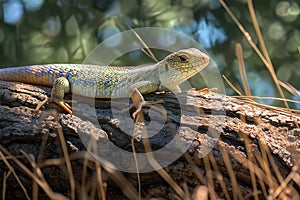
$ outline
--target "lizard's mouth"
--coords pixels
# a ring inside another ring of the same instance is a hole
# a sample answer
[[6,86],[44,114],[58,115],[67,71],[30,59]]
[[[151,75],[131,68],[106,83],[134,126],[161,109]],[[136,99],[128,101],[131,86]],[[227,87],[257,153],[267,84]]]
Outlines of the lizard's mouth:
[[188,65],[182,68],[183,70],[179,72],[180,74],[179,79],[182,79],[182,82],[190,78],[196,74],[197,73],[204,69],[209,63],[209,57],[204,57],[199,60],[199,61],[191,63]]

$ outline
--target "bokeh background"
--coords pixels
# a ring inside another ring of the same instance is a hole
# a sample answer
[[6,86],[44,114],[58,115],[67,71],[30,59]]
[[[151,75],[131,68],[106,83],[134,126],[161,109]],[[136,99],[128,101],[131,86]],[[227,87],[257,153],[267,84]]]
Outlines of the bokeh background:
[[[258,96],[279,97],[269,73],[261,60],[250,46],[245,38],[217,0],[46,0],[1,0],[0,19],[0,67],[52,63],[81,63],[92,49],[99,43],[114,34],[128,29],[128,25],[133,28],[144,27],[160,27],[169,28],[183,33],[193,38],[203,46],[214,60],[221,72],[235,85],[241,85],[241,81],[235,51],[235,44],[238,42],[242,44],[247,76],[252,94]],[[262,1],[254,0],[255,11],[259,21],[260,27],[279,80],[290,83],[299,91],[300,85],[300,58],[299,54],[300,38],[300,2],[296,0],[266,0]],[[257,40],[249,13],[246,0],[232,0],[227,2],[233,12],[252,37],[253,41],[257,44]],[[117,64],[124,65],[133,65],[137,63],[143,63],[144,55],[140,53],[130,54],[129,59],[120,60]],[[226,85],[226,95],[235,95],[234,91]],[[300,98],[292,95],[285,91],[287,98],[296,100]],[[281,106],[281,102],[273,101],[268,101],[264,103]],[[290,104],[294,108],[300,108],[299,104]],[[165,39],[160,42],[179,42]]]

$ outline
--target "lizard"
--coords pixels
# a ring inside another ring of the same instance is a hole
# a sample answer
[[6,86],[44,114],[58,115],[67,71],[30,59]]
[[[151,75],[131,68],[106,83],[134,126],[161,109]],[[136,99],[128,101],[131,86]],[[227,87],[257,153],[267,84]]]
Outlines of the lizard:
[[189,48],[180,50],[169,55],[157,63],[141,66],[132,67],[116,66],[107,66],[80,64],[48,64],[6,68],[0,69],[0,80],[26,83],[31,84],[52,87],[51,93],[51,97],[39,104],[34,111],[35,115],[47,102],[55,102],[72,116],[72,108],[64,100],[65,93],[71,93],[87,97],[98,98],[122,98],[130,96],[133,102],[133,107],[137,108],[133,114],[133,118],[142,108],[159,102],[151,102],[145,101],[142,95],[157,91],[166,91],[170,90],[177,93],[181,92],[179,85],[205,68],[209,62],[209,56],[196,48]]

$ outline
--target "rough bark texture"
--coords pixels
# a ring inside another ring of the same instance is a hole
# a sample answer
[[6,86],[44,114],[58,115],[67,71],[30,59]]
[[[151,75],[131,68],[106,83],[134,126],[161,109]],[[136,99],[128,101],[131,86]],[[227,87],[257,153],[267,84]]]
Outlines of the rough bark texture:
[[[219,197],[225,198],[216,174],[221,173],[230,197],[241,195],[245,198],[251,198],[252,188],[251,179],[246,158],[257,156],[262,151],[263,147],[260,143],[264,141],[283,177],[287,176],[299,158],[300,146],[300,117],[280,111],[272,110],[252,105],[241,100],[214,93],[203,93],[191,92],[179,94],[156,94],[146,95],[146,100],[164,100],[164,104],[156,106],[165,109],[171,122],[167,124],[159,112],[144,109],[146,124],[152,123],[147,134],[155,133],[150,139],[150,143],[153,150],[162,149],[173,140],[175,133],[178,137],[178,145],[189,144],[184,154],[164,168],[175,182],[182,188],[186,187],[191,195],[204,194],[206,190],[211,194],[209,178],[212,177],[214,190]],[[79,200],[83,195],[81,189],[84,160],[75,156],[86,150],[86,145],[91,138],[95,138],[99,147],[104,144],[114,145],[130,152],[132,151],[131,136],[125,133],[132,133],[132,121],[128,113],[118,114],[118,108],[125,108],[126,104],[119,100],[102,100],[93,101],[89,99],[78,97],[72,97],[79,101],[75,105],[80,111],[75,111],[72,117],[53,104],[47,104],[37,116],[32,116],[35,106],[47,97],[51,89],[16,83],[0,82],[0,134],[1,154],[0,176],[1,180],[0,187],[7,186],[4,190],[7,199],[25,199],[25,193],[18,182],[24,185],[30,198],[34,187],[32,179],[15,161],[8,156],[8,152],[19,160],[33,172],[33,167],[25,156],[24,152],[30,155],[41,169],[45,179],[53,191],[70,198],[71,192],[69,176],[64,162],[49,164],[49,159],[58,160],[63,157],[62,148],[58,135],[62,131],[71,157],[76,187],[76,196]],[[137,176],[133,173],[122,173],[109,169],[106,165],[102,174],[103,181],[106,185],[106,199],[123,199],[136,197],[138,188]],[[172,188],[157,172],[140,173],[141,179],[142,197],[156,197],[160,199],[177,199],[178,195]],[[241,192],[236,192],[226,166],[226,155],[228,155]],[[87,175],[85,184],[90,186],[97,183],[95,165],[90,164],[87,171]],[[144,146],[137,129],[134,147],[136,152],[144,152]],[[4,155],[20,180],[18,181],[3,160]],[[38,194],[39,199],[49,199],[42,188]],[[215,161],[220,172],[216,172],[212,160],[208,161],[207,152]],[[120,163],[129,168],[135,165],[120,158]],[[104,148],[101,152],[113,156],[117,152],[111,152],[109,147],[106,153]],[[290,191],[291,196],[300,191],[295,183],[294,190]],[[166,152],[173,152],[178,151],[171,146]],[[247,143],[251,148],[251,156],[247,152]],[[168,158],[170,154],[163,156],[157,160],[163,160]],[[267,173],[261,173],[262,178],[268,179]],[[95,103],[95,108],[87,103]],[[274,167],[269,167],[273,175]],[[121,179],[125,178],[126,184],[122,183]],[[259,197],[265,198],[260,192]],[[94,158],[90,157],[88,164]],[[149,164],[145,164],[145,170]],[[259,184],[257,189],[261,191]]]

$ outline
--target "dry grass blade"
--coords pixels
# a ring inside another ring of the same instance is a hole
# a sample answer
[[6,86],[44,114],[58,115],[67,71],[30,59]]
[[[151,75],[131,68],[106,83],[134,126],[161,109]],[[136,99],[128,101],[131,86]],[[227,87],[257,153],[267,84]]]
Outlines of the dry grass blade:
[[[269,100],[284,101],[284,100],[288,102],[300,104],[300,102],[298,101],[287,99],[278,98],[274,97],[267,97],[251,96],[245,96],[241,95],[243,96],[230,96],[236,98],[250,99],[254,99]],[[284,110],[286,108],[277,108],[280,109]],[[266,104],[265,106],[267,106]]]
[[[8,176],[11,173],[13,173],[14,176],[22,189],[24,193],[26,198],[29,199],[30,199],[30,198],[27,192],[26,188],[23,184],[18,176],[14,170],[14,169],[10,164],[2,152],[0,150],[0,157],[1,159],[10,171],[9,170]],[[5,196],[3,196],[3,199],[5,199]],[[5,189],[5,187],[2,188]],[[2,193],[5,194],[5,192]]]
[[[114,169],[117,167],[114,167],[111,163],[107,162],[102,164],[95,158],[99,157],[97,147],[97,143],[96,141],[93,137],[88,148],[91,151],[83,153],[79,153],[73,154],[72,155],[71,159],[76,159],[84,157],[87,163],[88,160],[94,162],[96,166],[96,170],[98,186],[100,187],[98,191],[98,198],[105,199],[106,199],[106,194],[104,189],[105,189],[102,178],[102,173],[101,166],[107,172],[110,179],[116,183],[122,191],[127,198],[130,199],[136,200],[140,199],[139,196],[134,187],[126,178],[122,173]],[[89,153],[90,152],[93,152],[93,156]]]
[[193,173],[195,173],[195,174],[199,180],[201,184],[205,185],[206,187],[207,185],[207,181],[204,177],[204,176],[197,166],[193,160],[193,159],[189,154],[185,152],[184,155],[184,156],[187,161],[187,162],[191,164],[193,168]]
[[[270,152],[266,146],[265,148],[265,146],[261,148],[263,152],[262,155],[254,149],[252,149],[250,140],[245,133],[239,131],[239,135],[244,138],[246,149],[247,149],[248,163],[248,167],[250,172],[252,185],[253,186],[254,194],[255,199],[258,199],[258,193],[256,181],[255,176],[256,175],[259,181],[265,197],[267,197],[267,191],[265,188],[265,184],[263,183],[262,176],[258,176],[258,175],[255,171],[254,165],[258,166],[255,162],[255,156],[259,161],[260,159],[260,164],[266,168],[265,172],[267,173],[266,177],[270,178],[264,181],[269,181],[267,185],[271,187],[276,181],[273,181],[276,179],[272,177],[272,176],[269,169],[268,160],[266,156],[261,156],[264,155],[268,155],[269,158],[271,163],[272,169],[274,170],[278,180],[282,180],[282,177],[278,169]],[[259,123],[258,121],[255,123]]]
[[251,93],[249,85],[247,79],[245,67],[243,58],[243,54],[242,47],[240,43],[237,43],[236,46],[236,53],[238,61],[239,66],[239,70],[243,85],[244,90],[244,94],[248,95],[246,96],[251,96]]
[[292,187],[287,187],[288,183],[292,180],[289,178],[292,178],[294,176],[293,171],[289,174],[289,176],[284,179],[283,178],[280,172],[280,170],[276,165],[274,159],[271,154],[270,151],[267,151],[268,157],[272,167],[274,170],[278,180],[280,184],[279,187],[278,185],[276,190],[274,187],[275,192],[271,195],[272,197],[272,198],[276,199],[278,195],[282,194],[281,197],[281,198],[290,199],[286,196],[281,193],[288,190],[290,191],[287,193],[294,192],[292,193],[298,192]]
[[183,188],[185,195],[186,196],[182,199],[187,200],[191,200],[190,196],[191,196],[186,182],[183,183]]
[[251,166],[250,161],[251,163],[255,163],[255,160],[252,153],[251,143],[249,139],[244,135],[246,134],[239,133],[239,135],[243,135],[244,136],[243,138],[245,142],[246,151],[247,151],[248,160],[246,161],[250,162],[248,164],[250,173],[250,175],[252,186],[254,199],[257,200],[259,199],[258,194],[257,183],[255,173],[253,166],[252,164]]
[[[46,147],[49,135],[50,134],[45,134],[42,139],[42,141],[40,147],[39,152],[37,156],[37,166],[41,166],[41,165],[43,161],[43,156],[44,150]],[[33,196],[33,200],[38,200],[39,188],[36,182],[33,182],[32,191]],[[34,172],[37,176],[37,170],[36,170]],[[25,155],[24,152],[23,154]]]
[[[299,166],[300,162],[298,162],[293,168],[293,169],[290,173],[285,179],[285,180],[281,182],[281,184],[275,191],[271,196],[270,194],[270,199],[276,199],[286,188],[289,182],[295,177],[300,176],[298,175],[297,175],[299,170]],[[295,199],[299,199],[300,198],[299,193],[298,195],[296,190],[296,194],[294,191],[295,197]]]
[[218,199],[217,196],[216,197],[214,190],[215,192],[213,177],[211,168],[209,160],[209,156],[205,156],[203,159],[206,173],[208,190],[210,195],[210,199],[214,200]]
[[4,172],[3,175],[3,180],[2,195],[2,199],[5,200],[6,194],[6,190],[7,186],[6,181],[9,176],[10,176],[11,172],[10,170],[8,173]]
[[88,160],[87,158],[88,152],[85,152],[85,155],[83,161],[82,175],[81,180],[81,186],[80,190],[81,196],[79,197],[83,200],[87,200],[88,199],[87,195],[85,191],[86,191],[86,180],[87,174],[88,164]]
[[137,171],[136,175],[137,174],[138,185],[139,199],[141,199],[141,183],[139,170],[137,158],[135,147],[135,146],[134,142],[135,138],[136,126],[134,125],[135,127],[134,127],[132,136],[131,141],[132,149],[134,158],[135,164]]
[[236,199],[243,199],[240,188],[237,181],[236,176],[232,167],[230,159],[227,150],[229,150],[224,148],[220,150],[221,153],[228,173],[232,184],[233,190],[233,198]]
[[98,193],[98,198],[102,199],[100,200],[104,200],[106,199],[106,195],[105,194],[103,182],[102,177],[102,172],[101,167],[99,162],[97,162],[95,163],[96,167],[97,180],[98,184],[97,185],[99,186],[99,190],[97,190],[101,193],[99,195]]
[[[3,173],[3,178],[2,185],[3,183],[2,190],[2,199],[4,200],[6,195],[6,187],[7,189],[6,185],[7,186],[6,182],[7,178],[8,177],[6,172]],[[10,174],[10,170],[8,173]]]
[[44,191],[49,197],[50,199],[67,200],[68,198],[61,194],[53,192],[51,188],[46,181],[42,180],[38,177],[30,170],[20,161],[15,157],[10,154],[1,144],[0,147],[0,156],[4,154],[1,153],[3,152],[7,155],[11,157],[12,159],[23,171],[25,173],[33,179]]
[[126,178],[122,173],[114,169],[108,165],[105,164],[101,166],[109,173],[109,177],[117,184],[124,194],[129,199],[135,200],[139,200],[140,199],[138,194],[135,188]]
[[[245,144],[247,155],[247,164],[250,174],[250,176],[253,192],[252,196],[253,195],[255,200],[258,200],[259,198],[258,196],[259,192],[257,188],[257,182],[256,178],[255,167],[253,166],[257,166],[257,164],[253,155],[254,148],[253,150],[251,141],[246,134],[240,131],[239,131],[238,135],[242,138],[243,138]],[[264,184],[262,180],[259,180],[262,178],[259,176],[257,176],[261,185],[264,187]],[[244,120],[241,121],[245,122],[247,122],[246,121],[245,117],[241,115],[240,117]],[[264,193],[265,197],[267,196],[267,192],[265,191]]]
[[[267,198],[267,191],[265,183],[266,183],[266,175],[259,167],[257,163],[255,163],[248,159],[242,156],[232,153],[230,154],[240,163],[245,167],[249,169],[249,171],[251,167],[251,169],[256,176],[257,177],[259,177],[258,180],[263,193],[265,198]],[[243,135],[245,134],[243,133],[242,133]],[[239,134],[241,134],[240,132]],[[259,154],[258,152],[257,154]],[[253,152],[252,153],[253,155]]]
[[256,34],[257,35],[260,46],[264,55],[264,56],[270,65],[272,65],[272,63],[268,52],[260,29],[259,26],[255,13],[252,0],[248,0],[247,3],[251,18]]
[[226,82],[238,95],[242,96],[242,92],[240,91],[239,90],[239,89],[234,86],[223,74],[222,76],[223,78]]
[[210,153],[209,155],[208,153],[209,159],[216,173],[216,176],[219,182],[223,192],[225,196],[225,199],[230,200],[230,197],[224,181],[224,179],[221,173],[214,157],[212,153]]
[[[294,175],[292,171],[286,179],[283,179],[279,169],[275,163],[274,159],[271,153],[268,148],[267,144],[266,143],[262,138],[260,141],[260,147],[262,150],[263,160],[264,158],[265,162],[269,161],[273,170],[274,170],[275,174],[280,185],[278,185],[275,179],[275,177],[269,180],[272,183],[268,185],[270,185],[271,189],[275,191],[272,195],[271,193],[272,198],[270,199],[277,198],[277,196],[280,196],[280,199],[285,199],[289,200],[290,199],[288,195],[286,194],[292,193],[296,194],[297,192],[295,188],[293,187],[287,187],[288,184],[291,180]],[[295,169],[294,167],[299,163],[295,163],[297,164],[292,168]],[[270,168],[271,167],[268,167],[268,171]]]
[[[102,172],[101,163],[97,160],[95,159],[101,157],[97,154],[99,153],[96,139],[93,137],[91,137],[88,147],[87,146],[88,151],[85,153],[84,158],[84,167],[85,171],[83,175],[82,176],[82,182],[85,186],[82,186],[81,190],[83,194],[82,195],[84,199],[88,199],[95,198],[97,195],[97,199],[99,199],[106,200],[106,184],[103,184],[103,176]],[[85,181],[87,174],[86,176],[86,172],[88,165],[88,161],[90,160],[91,154],[87,152],[92,152],[92,153],[95,158],[94,160],[93,158],[93,164],[95,165],[96,177],[97,178],[90,180],[90,184],[86,184]],[[90,190],[91,192],[89,193],[90,197],[88,197],[88,192],[86,192]]]
[[[196,190],[194,194],[192,197],[193,200],[195,199],[196,200],[196,197],[199,197],[199,199],[205,199],[206,195],[205,195],[208,190],[208,186],[207,188],[208,182],[208,181],[193,160],[193,158],[186,152],[185,151],[184,156],[185,158],[189,164],[191,164],[193,171],[193,172],[197,177],[200,183],[204,185],[205,186],[199,186]],[[220,183],[226,198],[227,199],[229,200],[230,198],[230,197],[227,191],[224,181],[221,181]],[[216,191],[213,190],[208,192],[213,192],[208,194],[213,197],[217,197],[217,195]],[[214,162],[211,161],[214,169],[216,164],[212,154],[209,154],[211,157],[208,159],[212,160],[213,158]],[[198,194],[199,191],[204,192],[204,195]],[[220,173],[220,172],[218,169],[217,171]],[[219,177],[218,179],[220,180]],[[224,189],[223,187],[224,185]]]
[[[293,177],[297,176],[297,173],[294,171],[292,171],[284,181],[282,181],[280,185],[275,191],[271,196],[270,194],[270,199],[277,199],[280,194],[283,194],[281,193],[285,190],[289,183],[293,178]],[[296,194],[297,196],[297,191],[293,193],[295,195],[295,199],[298,198],[299,196],[297,197]],[[285,198],[288,199],[290,198]]]
[[285,83],[281,81],[279,81],[280,85],[290,92],[292,94],[296,96],[300,96],[300,92],[294,87],[289,83],[285,82],[287,83]]
[[[257,106],[265,109],[269,109],[276,110],[282,112],[286,112],[284,113],[290,114],[293,112],[292,114],[297,114],[300,115],[300,111],[299,110],[283,108],[284,107],[268,106],[270,105],[261,104],[252,100],[252,99],[269,100],[285,101],[298,104],[300,103],[299,101],[292,100],[279,98],[271,97],[267,97],[249,96],[231,96],[235,98],[240,98],[244,100],[246,102]],[[297,126],[297,124],[295,121],[295,125]]]
[[[284,100],[285,98],[284,94],[281,88],[275,72],[271,62],[264,56],[256,45],[252,40],[250,35],[244,28],[240,23],[226,4],[223,0],[219,0],[219,1],[222,5],[226,11],[230,16],[244,35],[251,46],[255,51],[263,62],[269,71],[277,89],[280,95]],[[288,102],[284,102],[286,108],[290,108],[289,107],[287,103]],[[254,11],[250,10],[250,13],[254,13]],[[257,37],[262,37],[261,35]],[[253,23],[255,23],[254,21]],[[251,9],[251,6],[250,8]]]
[[[298,161],[294,167],[293,167],[292,171],[294,172],[294,176],[292,176],[293,179],[296,184],[300,187],[300,161],[298,158]],[[300,193],[298,196],[300,197]]]
[[[98,192],[97,194],[99,199],[104,200],[106,199],[105,189],[104,188],[102,176],[102,170],[100,164],[100,162],[94,162],[96,170],[97,180],[96,178],[97,184],[92,185],[92,193],[94,193]],[[94,137],[90,137],[92,138],[90,143],[89,144],[92,148],[92,152],[99,157],[98,152],[100,151],[98,151],[96,139]],[[92,197],[97,195],[91,194],[91,198]]]
[[[117,184],[124,194],[128,199],[138,200],[139,196],[135,188],[126,178],[122,173],[114,169],[110,163],[106,163],[102,165],[101,165],[105,170],[112,181],[113,181]],[[98,160],[87,151],[85,152],[80,152],[74,153],[70,155],[70,160],[74,160],[83,159],[87,162],[90,161],[94,163],[99,162]],[[48,159],[43,162],[41,166],[44,167],[55,165],[61,165],[65,163],[67,161],[63,158],[59,158],[55,159]],[[86,188],[82,188],[86,193]]]
[[[70,159],[68,151],[66,144],[66,143],[62,129],[62,128],[57,122],[58,126],[57,129],[59,138],[60,140],[61,145],[64,156],[64,157],[66,160],[66,165],[68,173],[70,179],[71,195],[71,199],[74,200],[75,200],[76,196],[75,195],[75,180]],[[57,117],[57,115],[56,114],[55,121],[58,122]]]
[[[279,186],[278,183],[277,179],[274,177],[271,171],[271,168],[269,164],[268,155],[269,150],[268,147],[265,142],[262,138],[260,138],[259,143],[259,145],[261,149],[261,153],[257,152],[254,153],[255,156],[260,165],[264,171],[265,175],[266,173],[266,178],[265,180],[269,189],[270,192]],[[285,194],[281,194],[280,199],[288,199],[286,195]]]
[[[102,198],[100,199],[105,200],[106,198],[106,196],[103,183],[102,176],[102,171],[101,166],[99,161],[95,162],[93,163],[95,163],[97,178],[97,184],[98,182],[97,186],[99,186],[97,192],[98,190],[98,198]],[[92,142],[91,142],[93,147],[93,151],[94,153],[97,152],[95,155],[97,155],[98,158],[98,148],[96,139],[92,137]],[[100,191],[100,195],[99,193]],[[96,187],[95,188],[96,190]]]
[[265,142],[262,138],[260,138],[259,143],[261,149],[261,154],[259,154],[259,156],[260,156],[258,160],[262,168],[266,174],[267,182],[269,187],[272,188],[276,187],[277,184],[275,180],[276,180],[273,176],[271,172],[271,170],[268,161],[266,151],[268,151],[268,148]]
[[[272,77],[278,91],[280,95],[284,100],[285,98],[285,96],[280,86],[279,81],[277,77],[271,60],[265,44],[262,34],[260,30],[259,26],[255,13],[252,0],[248,0],[248,7],[252,21],[257,36],[263,53],[269,65],[266,65],[266,66],[270,73]],[[288,103],[284,101],[286,108],[289,108]]]
[[[147,158],[149,163],[165,181],[169,184],[180,197],[180,198],[184,198],[185,197],[185,193],[177,184],[171,177],[162,167],[156,160],[153,155],[152,153],[152,149],[149,141],[147,131],[145,127],[143,127],[142,130],[142,135],[143,139],[142,139],[145,150],[147,154]],[[140,112],[137,116],[136,122],[139,123],[143,123],[144,121],[144,117],[142,112]]]
[[129,25],[126,24],[134,34],[144,47],[145,49],[146,50],[142,49],[142,51],[156,62],[158,62],[158,60],[152,52],[148,46],[144,41],[138,34],[137,32],[136,34],[136,31],[132,29]]
[[[25,157],[31,165],[33,170],[33,172],[39,179],[45,181],[46,183],[46,180],[45,180],[41,169],[38,164],[34,160],[34,156],[32,155],[27,154],[27,153],[22,150],[20,150],[20,151]],[[38,199],[38,185],[34,180],[33,182],[33,187],[32,191],[33,197],[34,199]]]

